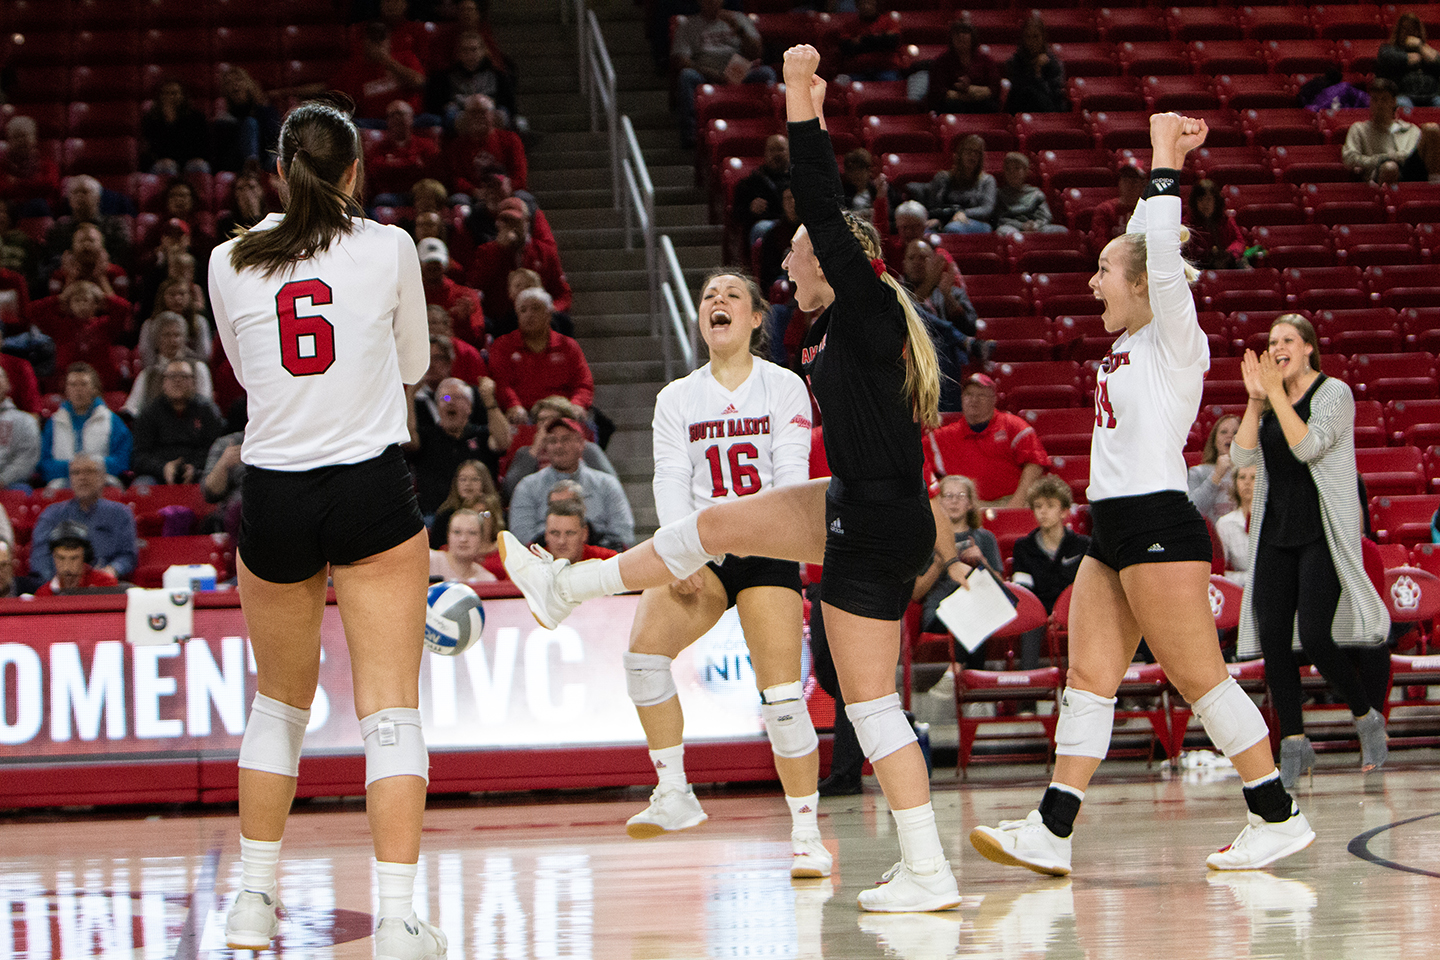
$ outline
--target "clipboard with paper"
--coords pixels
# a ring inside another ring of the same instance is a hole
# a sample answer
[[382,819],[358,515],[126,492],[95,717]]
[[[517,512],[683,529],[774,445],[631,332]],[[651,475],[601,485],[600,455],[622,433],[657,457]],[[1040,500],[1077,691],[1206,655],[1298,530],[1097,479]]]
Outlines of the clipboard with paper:
[[985,567],[975,567],[966,579],[969,589],[956,589],[937,606],[936,614],[966,650],[972,652],[979,648],[988,637],[1018,617],[1016,608],[995,576]]

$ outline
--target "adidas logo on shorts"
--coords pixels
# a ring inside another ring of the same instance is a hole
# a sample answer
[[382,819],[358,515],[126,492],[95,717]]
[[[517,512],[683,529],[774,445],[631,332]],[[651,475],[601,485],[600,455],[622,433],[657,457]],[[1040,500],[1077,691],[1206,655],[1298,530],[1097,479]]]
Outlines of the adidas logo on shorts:
[[1164,547],[1158,543],[1152,543],[1147,550],[1148,553],[1161,553],[1165,552]]
[[839,535],[843,535],[844,532],[838,517],[833,520],[829,526],[829,532]]

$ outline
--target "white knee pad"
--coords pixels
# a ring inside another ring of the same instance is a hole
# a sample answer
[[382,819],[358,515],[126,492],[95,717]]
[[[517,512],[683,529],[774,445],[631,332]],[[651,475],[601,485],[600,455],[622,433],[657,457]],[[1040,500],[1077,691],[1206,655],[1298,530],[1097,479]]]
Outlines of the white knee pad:
[[796,758],[810,755],[818,746],[818,739],[803,694],[803,682],[795,681],[766,688],[762,691],[762,714],[774,755],[784,758]]
[[872,763],[916,741],[914,731],[904,714],[898,692],[883,697],[855,704],[847,704],[845,710],[854,727],[858,742],[864,754]]
[[304,735],[312,711],[292,706],[258,693],[254,697],[239,751],[238,767],[292,777],[297,776]]
[[416,709],[392,707],[382,709],[360,720],[366,758],[366,788],[377,780],[398,776],[416,776],[428,782],[428,753],[422,732],[420,711]]
[[1112,731],[1116,698],[1105,698],[1084,690],[1067,687],[1063,692],[1056,732],[1056,755],[1083,756],[1103,760],[1107,754]]
[[1258,708],[1231,676],[1222,681],[1193,703],[1193,711],[1200,718],[1204,728],[1212,743],[1228,757],[1233,757],[1269,737],[1269,730]]
[[678,521],[660,527],[652,540],[657,553],[671,573],[679,579],[684,579],[695,573],[708,562],[721,560],[724,555],[713,555],[706,553],[702,546],[698,529],[699,510]]
[[659,655],[643,654],[626,651],[622,657],[626,675],[627,690],[632,701],[637,707],[655,706],[677,696],[678,692],[672,676],[672,658]]

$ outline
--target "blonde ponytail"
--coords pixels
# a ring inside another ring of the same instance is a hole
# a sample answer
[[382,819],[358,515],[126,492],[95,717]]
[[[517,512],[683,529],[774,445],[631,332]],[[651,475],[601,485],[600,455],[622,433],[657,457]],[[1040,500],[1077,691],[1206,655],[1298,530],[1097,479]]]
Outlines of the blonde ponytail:
[[[1123,237],[1127,244],[1130,254],[1126,264],[1125,274],[1127,279],[1133,282],[1146,274],[1148,249],[1146,235],[1142,233],[1125,233]],[[1193,263],[1182,258],[1183,270],[1187,285],[1194,286],[1198,281],[1201,272]],[[1189,240],[1190,234],[1189,229],[1182,224],[1179,235],[1181,247]]]
[[[940,367],[933,343],[911,295],[888,270],[880,275],[882,281],[893,290],[905,316],[907,347],[903,353],[906,369],[904,388],[910,398],[916,420],[925,428],[939,427],[940,421],[938,407],[940,391]],[[871,223],[846,211],[845,219],[865,254],[871,260],[883,259],[879,236]]]

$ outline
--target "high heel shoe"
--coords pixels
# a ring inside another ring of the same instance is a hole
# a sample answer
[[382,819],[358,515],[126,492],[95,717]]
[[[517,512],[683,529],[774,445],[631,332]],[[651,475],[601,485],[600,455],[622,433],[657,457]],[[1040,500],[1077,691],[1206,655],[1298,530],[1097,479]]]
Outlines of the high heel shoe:
[[1388,755],[1388,749],[1385,717],[1373,707],[1369,712],[1355,720],[1362,751],[1362,771],[1369,772],[1379,769],[1384,763]]
[[1280,774],[1281,781],[1286,790],[1293,790],[1300,777],[1306,773],[1310,773],[1313,783],[1313,770],[1315,762],[1315,751],[1307,736],[1299,735],[1285,738],[1281,741]]

